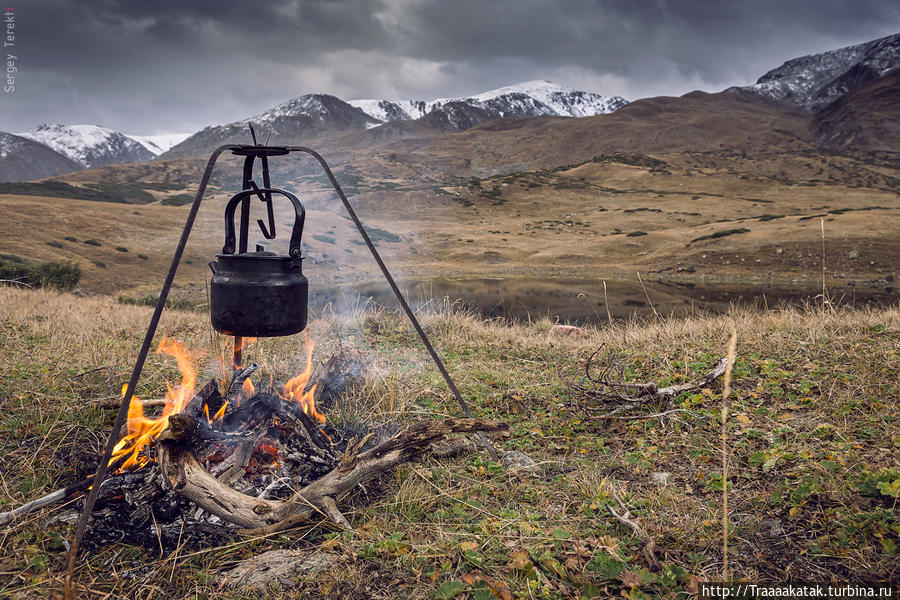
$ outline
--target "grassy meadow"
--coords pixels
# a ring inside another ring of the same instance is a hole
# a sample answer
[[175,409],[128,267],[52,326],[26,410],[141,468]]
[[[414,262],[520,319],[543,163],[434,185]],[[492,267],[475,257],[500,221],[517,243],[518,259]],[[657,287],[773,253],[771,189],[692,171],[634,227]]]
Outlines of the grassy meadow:
[[[900,534],[900,308],[800,307],[763,312],[734,308],[725,315],[621,322],[586,328],[582,336],[553,336],[549,319],[510,325],[430,304],[421,319],[476,416],[508,422],[512,435],[498,442],[499,451],[521,450],[538,463],[534,472],[507,470],[481,452],[407,465],[375,486],[374,500],[340,505],[354,529],[342,532],[327,523],[205,548],[181,548],[164,556],[154,549],[113,545],[81,556],[75,577],[86,598],[492,598],[688,597],[699,582],[723,579],[723,489],[727,488],[729,513],[728,576],[736,580],[898,582]],[[119,304],[109,299],[0,286],[0,511],[10,510],[91,473],[115,412],[105,407],[128,377],[152,309]],[[377,425],[461,415],[408,322],[392,310],[362,305],[350,313],[315,315],[309,326],[318,365],[342,346],[362,352],[370,366],[367,385],[327,414],[334,423],[355,420]],[[723,356],[731,328],[737,331],[737,353],[730,396],[722,400],[722,382],[676,397],[673,406],[687,410],[664,418],[624,421],[598,420],[596,400],[576,389],[588,357],[601,346],[600,360],[620,359],[624,380],[667,385],[700,378]],[[62,508],[53,506],[0,529],[0,598],[57,597],[71,526],[54,520]],[[244,558],[280,547],[327,557],[318,570],[289,589],[275,583],[268,591],[244,592],[222,584],[222,572]],[[217,376],[216,355],[226,350],[226,340],[212,331],[203,313],[166,310],[158,334],[176,338],[194,351],[202,380]],[[262,340],[248,350],[249,357],[282,382],[303,364],[302,336]],[[166,380],[179,380],[173,359],[151,353],[137,392],[143,399],[163,396]],[[617,495],[655,542],[662,569],[652,572],[641,553],[643,542],[608,514]],[[720,437],[722,404],[728,406],[727,437]],[[728,475],[723,479],[722,450],[728,455]]]

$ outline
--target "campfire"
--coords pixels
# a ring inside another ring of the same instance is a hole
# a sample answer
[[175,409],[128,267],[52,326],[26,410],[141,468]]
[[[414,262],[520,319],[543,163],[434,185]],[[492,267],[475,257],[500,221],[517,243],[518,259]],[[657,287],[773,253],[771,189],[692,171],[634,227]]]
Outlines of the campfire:
[[[101,482],[89,529],[83,543],[86,550],[122,541],[167,553],[180,546],[201,547],[226,543],[235,535],[257,535],[327,519],[342,527],[351,527],[338,508],[338,502],[350,494],[363,503],[379,486],[363,485],[401,463],[419,458],[438,439],[455,432],[506,432],[505,425],[473,419],[452,419],[418,423],[395,435],[398,423],[368,430],[358,425],[335,426],[316,408],[317,400],[333,400],[349,383],[361,384],[365,367],[358,354],[343,348],[314,372],[313,341],[307,338],[304,345],[304,370],[277,386],[270,376],[269,382],[253,384],[250,377],[259,371],[256,362],[239,369],[223,363],[223,380],[211,379],[198,388],[197,356],[174,339],[162,338],[156,352],[174,357],[181,375],[180,384],[168,384],[165,401],[144,401],[133,395],[128,408],[128,419],[108,465],[111,475]],[[75,523],[84,506],[84,493],[93,486],[93,476],[0,516],[0,526],[40,508],[61,501],[75,499],[53,521]],[[253,342],[244,338],[242,350]]]
[[[225,396],[221,396],[216,381],[211,381],[204,387],[205,393],[199,395],[196,388],[197,376],[192,353],[176,340],[162,338],[156,353],[171,355],[176,360],[182,378],[180,384],[173,386],[167,383],[167,393],[161,413],[155,417],[146,416],[143,402],[134,395],[130,401],[125,434],[114,448],[109,465],[113,472],[123,472],[142,467],[154,460],[148,451],[149,447],[168,426],[170,417],[177,414],[193,415],[199,405],[202,411],[203,427],[210,431],[209,435],[214,437],[217,431],[223,438],[221,444],[225,453],[230,455],[236,446],[227,439],[237,433],[236,429],[251,427],[253,423],[243,423],[231,415],[245,402],[256,402],[257,393],[250,377],[257,369],[254,363],[244,369],[233,363],[232,382]],[[315,383],[310,384],[314,344],[308,336],[305,343],[306,355],[306,369],[288,380],[280,391],[269,389],[266,394],[276,396],[284,402],[293,403],[292,412],[299,408],[306,415],[322,425],[326,422],[325,416],[315,409]],[[278,452],[274,446],[261,441],[259,446],[277,462]],[[257,338],[241,338],[241,348],[235,348],[235,355],[254,342]],[[220,357],[225,381],[225,361]],[[245,408],[241,416],[249,411]]]

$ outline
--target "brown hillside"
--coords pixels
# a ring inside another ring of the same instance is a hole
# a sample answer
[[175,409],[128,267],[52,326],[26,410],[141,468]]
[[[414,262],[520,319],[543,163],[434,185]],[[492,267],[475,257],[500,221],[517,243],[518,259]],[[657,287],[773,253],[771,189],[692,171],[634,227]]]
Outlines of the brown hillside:
[[[760,101],[736,98],[730,95],[694,92],[680,98],[662,97],[636,101],[611,114],[578,119],[566,118],[542,118],[490,121],[458,134],[434,136],[423,131],[423,135],[384,143],[374,150],[381,168],[388,162],[396,162],[463,176],[473,175],[481,177],[524,170],[580,163],[599,155],[621,152],[646,154],[681,152],[714,152],[725,148],[745,152],[768,150],[791,151],[810,149],[813,141],[805,117]],[[373,164],[370,156],[352,156],[351,160],[363,169]],[[356,135],[357,143],[364,145],[367,136],[376,136],[378,128]]]
[[868,82],[839,99],[818,113],[814,119],[812,126],[817,142],[822,146],[836,150],[879,151],[900,152],[900,70],[881,78]]

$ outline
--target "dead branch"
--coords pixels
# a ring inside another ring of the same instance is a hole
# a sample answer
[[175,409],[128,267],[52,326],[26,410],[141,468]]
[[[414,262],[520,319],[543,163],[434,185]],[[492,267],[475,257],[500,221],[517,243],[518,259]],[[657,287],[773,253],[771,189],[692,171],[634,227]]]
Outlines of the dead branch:
[[[724,374],[728,363],[728,358],[724,357],[705,375],[700,379],[690,382],[661,387],[653,382],[636,383],[625,382],[621,360],[614,356],[607,359],[604,364],[597,366],[595,359],[603,347],[601,346],[586,361],[583,378],[589,385],[569,381],[569,386],[583,397],[600,402],[602,406],[582,404],[582,408],[585,412],[606,411],[603,415],[587,415],[585,420],[637,420],[666,417],[682,412],[694,415],[688,411],[672,408],[672,401],[681,393],[707,387]],[[623,413],[631,411],[648,404],[665,409],[649,415],[629,416],[617,416]],[[618,406],[610,408],[610,402],[617,402]]]
[[620,513],[610,504],[607,505],[607,509],[616,521],[630,528],[633,532],[644,544],[642,549],[642,553],[647,564],[651,571],[657,572],[661,570],[661,565],[656,556],[656,546],[655,542],[646,531],[637,522],[632,519],[629,509],[619,497],[617,493],[613,489],[613,496],[622,512]]
[[[55,491],[42,497],[29,502],[15,509],[0,513],[0,526],[4,526],[18,519],[48,506],[73,498],[88,489],[93,484],[94,474],[80,481]],[[109,472],[114,472],[123,465],[127,457],[122,457],[110,465]],[[108,478],[101,485],[101,495],[103,490],[112,487],[116,478]]]
[[173,489],[202,508],[224,520],[243,528],[239,533],[253,535],[278,531],[325,517],[343,527],[350,526],[337,507],[337,502],[359,484],[399,464],[417,459],[428,450],[432,443],[452,433],[467,432],[484,432],[508,435],[508,425],[476,419],[450,419],[418,423],[371,450],[357,455],[360,443],[353,444],[336,468],[298,491],[286,501],[257,498],[240,493],[217,480],[201,466],[190,447],[190,434],[194,429],[189,416],[173,415],[166,430],[160,436],[158,454],[160,470]]

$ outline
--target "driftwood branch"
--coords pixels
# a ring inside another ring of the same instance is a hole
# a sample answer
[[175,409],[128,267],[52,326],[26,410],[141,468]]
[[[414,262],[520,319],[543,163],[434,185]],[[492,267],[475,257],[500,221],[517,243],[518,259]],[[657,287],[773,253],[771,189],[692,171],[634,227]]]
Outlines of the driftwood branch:
[[[602,346],[587,359],[583,379],[589,383],[586,385],[572,382],[568,384],[581,396],[601,403],[602,407],[583,405],[584,412],[605,411],[602,415],[586,415],[585,420],[641,420],[666,417],[680,413],[694,414],[682,409],[675,409],[672,405],[674,399],[681,393],[706,387],[724,375],[729,360],[724,356],[714,367],[701,378],[694,381],[662,387],[653,382],[636,383],[623,381],[622,365],[614,356],[601,365],[594,362]],[[624,413],[633,411],[648,404],[664,409],[651,414],[618,416]],[[610,402],[618,404],[611,409]]]
[[432,443],[452,433],[479,432],[508,434],[508,425],[476,419],[450,419],[418,423],[378,446],[358,455],[363,441],[352,444],[336,468],[298,491],[291,498],[283,501],[252,497],[236,491],[215,478],[202,467],[190,447],[190,435],[195,429],[186,415],[174,415],[170,420],[169,428],[161,434],[158,449],[159,467],[165,478],[176,492],[219,518],[244,528],[238,533],[253,534],[275,532],[326,517],[344,528],[350,526],[337,507],[337,502],[359,484],[402,463],[417,459],[427,451]]

